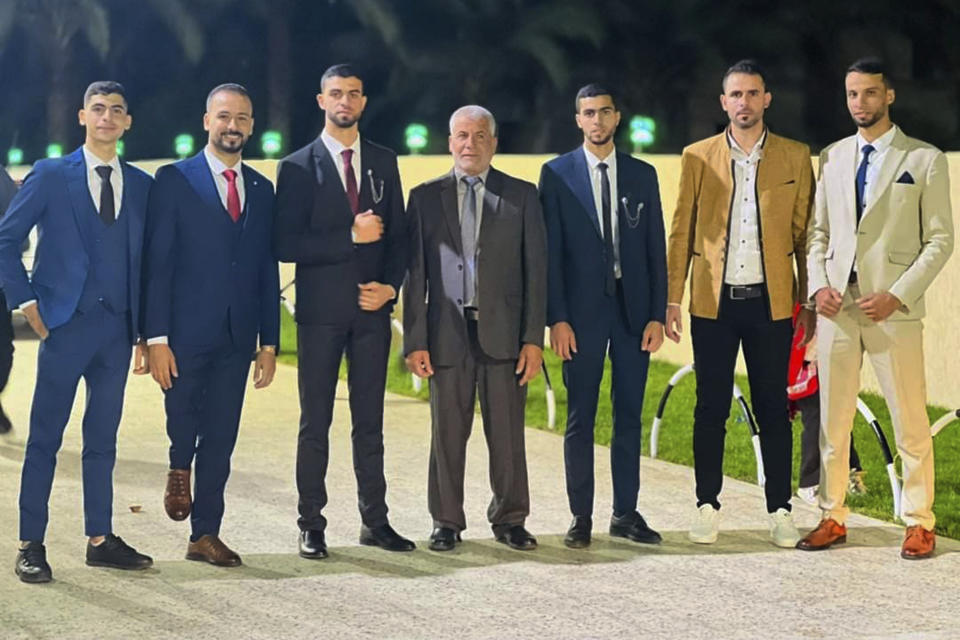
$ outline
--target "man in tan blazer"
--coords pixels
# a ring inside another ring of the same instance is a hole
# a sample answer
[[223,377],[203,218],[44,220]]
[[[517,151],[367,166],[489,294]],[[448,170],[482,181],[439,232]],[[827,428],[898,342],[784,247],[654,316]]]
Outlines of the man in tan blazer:
[[859,132],[828,147],[821,152],[814,218],[810,226],[808,264],[811,298],[822,318],[820,330],[821,454],[820,505],[824,519],[797,547],[806,550],[821,550],[846,540],[844,497],[847,479],[850,434],[855,413],[863,351],[868,354],[889,407],[903,469],[902,516],[908,526],[901,556],[910,559],[929,557],[934,549],[934,467],[932,439],[926,411],[921,319],[924,315],[924,292],[942,268],[954,248],[947,160],[942,152],[930,145],[906,136],[890,121],[889,108],[896,96],[881,60],[867,57],[852,64],[845,78],[847,106]]
[[[750,384],[752,408],[759,422],[762,457],[766,474],[765,495],[772,543],[792,548],[800,538],[790,514],[792,439],[786,392],[788,363],[793,334],[792,313],[797,298],[806,299],[805,245],[813,182],[809,147],[768,132],[762,117],[771,100],[762,72],[754,61],[740,61],[723,76],[721,103],[731,122],[725,132],[690,145],[683,151],[678,202],[669,239],[667,336],[679,342],[681,327],[680,305],[689,269],[691,328],[698,395],[694,415],[694,449],[697,513],[688,537],[695,543],[715,543],[718,534],[725,424],[729,414],[736,361],[742,343]],[[815,314],[805,309],[797,320],[806,340],[813,333]]]

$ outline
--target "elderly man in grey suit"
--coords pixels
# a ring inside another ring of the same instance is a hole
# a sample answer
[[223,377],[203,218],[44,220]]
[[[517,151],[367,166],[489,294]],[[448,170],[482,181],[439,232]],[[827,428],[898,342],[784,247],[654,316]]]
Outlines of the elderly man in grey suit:
[[487,514],[497,540],[519,550],[535,549],[537,541],[523,526],[530,509],[524,439],[524,409],[527,383],[537,376],[541,366],[546,308],[546,251],[545,230],[535,185],[508,176],[490,166],[497,144],[494,115],[482,107],[470,104],[455,111],[451,117],[449,147],[455,161],[452,172],[413,188],[408,201],[411,259],[403,296],[404,350],[407,366],[417,376],[430,379],[432,434],[427,498],[434,526],[429,547],[437,552],[454,549],[466,524],[463,503],[465,451],[473,420],[477,389],[489,452],[492,498]]
[[821,319],[819,334],[819,368],[821,397],[821,459],[820,506],[824,516],[819,526],[797,544],[801,550],[820,550],[846,541],[846,488],[851,429],[856,410],[859,375],[864,351],[869,356],[890,411],[903,471],[902,516],[908,527],[900,555],[907,559],[927,558],[934,552],[934,472],[933,445],[927,413],[922,338],[924,294],[952,252],[954,242],[948,166],[945,155],[931,145],[909,137],[891,122],[889,108],[896,98],[892,84],[881,60],[869,58],[851,64],[845,78],[847,106],[859,132],[822,150],[815,209],[808,238],[809,290]]

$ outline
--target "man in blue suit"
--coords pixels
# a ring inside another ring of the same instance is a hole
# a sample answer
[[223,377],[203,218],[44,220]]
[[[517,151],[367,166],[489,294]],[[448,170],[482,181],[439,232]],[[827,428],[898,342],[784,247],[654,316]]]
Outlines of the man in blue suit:
[[592,83],[580,89],[576,97],[576,121],[584,136],[584,145],[545,164],[541,172],[540,193],[548,235],[548,321],[552,349],[564,360],[563,375],[568,394],[568,414],[564,445],[568,501],[574,517],[564,543],[570,548],[583,548],[590,544],[594,493],[593,436],[600,384],[608,349],[612,365],[613,434],[610,451],[614,494],[610,534],[643,543],[659,543],[661,538],[636,510],[639,485],[639,460],[641,448],[641,410],[650,354],[662,346],[666,305],[666,266],[664,228],[656,173],[652,166],[615,150],[613,138],[621,117],[611,91]]
[[[256,350],[255,388],[266,388],[274,377],[279,336],[279,272],[271,247],[274,195],[272,183],[241,162],[241,152],[253,129],[253,105],[243,86],[223,83],[209,93],[203,122],[209,135],[206,147],[196,156],[158,169],[148,205],[145,245],[143,314],[154,378],[165,392],[170,468],[164,502],[166,513],[176,521],[190,516],[192,532],[186,558],[222,566],[239,566],[242,559],[221,541],[219,533],[224,511],[224,491],[230,470],[230,459],[235,445],[250,362]],[[191,465],[195,468],[193,499],[191,499]]]
[[[116,455],[116,435],[120,420],[132,346],[138,337],[141,253],[146,205],[151,177],[117,158],[116,143],[132,123],[122,85],[105,80],[89,85],[78,120],[87,131],[84,145],[63,159],[42,160],[36,163],[0,223],[0,279],[10,309],[19,307],[40,339],[36,384],[30,418],[30,429],[23,465],[20,498],[20,548],[15,569],[22,582],[49,582],[52,578],[43,543],[48,517],[48,503],[59,449],[81,377],[87,388],[83,428],[82,465],[87,565],[141,570],[153,565],[150,557],[140,554],[112,533],[112,476]],[[28,277],[21,260],[21,245],[34,225],[40,230],[32,279]],[[145,347],[138,344],[135,373],[146,373]]]

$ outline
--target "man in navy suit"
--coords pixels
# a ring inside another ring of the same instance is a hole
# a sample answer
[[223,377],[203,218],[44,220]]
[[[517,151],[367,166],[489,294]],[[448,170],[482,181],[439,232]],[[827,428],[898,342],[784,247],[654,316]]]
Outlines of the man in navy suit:
[[[251,358],[256,350],[254,381],[256,389],[268,386],[274,377],[279,336],[279,272],[270,246],[273,221],[273,186],[266,178],[242,163],[240,154],[254,127],[252,103],[243,86],[223,83],[209,93],[203,123],[209,135],[206,147],[197,156],[160,168],[150,194],[145,242],[143,313],[154,378],[165,392],[170,465],[164,503],[168,515],[176,521],[191,517],[192,532],[186,558],[222,566],[239,566],[241,559],[218,537],[224,510],[224,491],[230,470],[230,459],[235,445]],[[193,497],[190,492],[191,464],[195,470]]]
[[405,273],[407,252],[402,191],[395,153],[360,137],[357,126],[367,101],[359,72],[347,64],[331,66],[322,76],[318,105],[325,113],[325,128],[316,140],[285,158],[278,169],[275,250],[280,261],[296,263],[298,348],[301,415],[297,454],[299,554],[309,560],[328,557],[324,534],[327,519],[321,514],[328,500],[325,478],[329,457],[329,435],[341,359],[346,353],[352,429],[353,459],[361,518],[360,543],[394,551],[412,551],[416,546],[393,530],[388,521],[383,456],[384,393],[391,337],[390,316]]
[[613,140],[621,116],[611,91],[592,83],[580,89],[576,97],[576,121],[584,136],[584,145],[543,165],[540,182],[540,194],[548,235],[548,290],[547,321],[552,349],[563,359],[563,375],[568,394],[568,414],[564,445],[568,500],[574,518],[564,542],[570,548],[583,548],[590,544],[594,493],[593,437],[600,382],[608,349],[612,365],[613,434],[610,451],[614,494],[610,534],[643,543],[659,543],[661,538],[636,510],[639,486],[639,460],[641,448],[641,412],[650,354],[662,346],[666,305],[666,266],[664,228],[656,173],[653,166],[616,151]]
[[[14,348],[13,343],[14,337],[11,314],[2,290],[0,288],[0,393],[2,393],[7,384],[12,367]],[[2,217],[17,191],[17,185],[5,169],[0,168],[0,217]],[[0,405],[0,434],[8,433],[12,428],[12,423]]]
[[[137,552],[112,533],[112,476],[116,455],[116,436],[120,420],[132,346],[138,337],[141,253],[145,213],[151,177],[117,158],[116,143],[132,123],[123,87],[117,82],[103,81],[89,85],[78,118],[87,131],[84,145],[64,158],[37,161],[0,224],[0,280],[10,309],[19,307],[41,340],[20,493],[20,547],[15,570],[23,582],[50,582],[52,575],[43,544],[48,518],[48,503],[59,449],[81,377],[87,389],[84,417],[82,463],[87,565],[140,570],[152,566],[152,559]],[[21,260],[22,243],[34,225],[40,230],[33,275],[29,279]],[[145,346],[137,344],[135,373],[146,373]]]

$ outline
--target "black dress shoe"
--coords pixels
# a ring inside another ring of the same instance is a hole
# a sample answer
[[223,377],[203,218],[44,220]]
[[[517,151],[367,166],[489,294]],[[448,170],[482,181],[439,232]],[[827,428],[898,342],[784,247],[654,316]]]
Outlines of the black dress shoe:
[[139,553],[127,544],[118,536],[108,533],[100,544],[96,546],[88,542],[86,553],[86,565],[91,566],[106,567],[127,570],[143,570],[152,566],[153,560],[149,556]]
[[635,542],[650,544],[658,544],[662,542],[662,538],[660,534],[649,527],[642,516],[637,511],[620,517],[615,515],[611,518],[611,522],[609,532],[611,536],[626,538]]
[[41,542],[28,542],[26,547],[19,549],[15,567],[15,572],[21,581],[28,583],[46,583],[52,581],[52,570],[46,560],[45,547]]
[[372,528],[362,525],[359,540],[360,544],[370,546],[376,546],[389,551],[404,552],[415,550],[416,546],[413,541],[401,537],[389,524],[385,524],[378,527]]
[[461,537],[460,533],[451,528],[445,527],[436,527],[430,535],[430,540],[429,549],[436,551],[449,551],[454,549],[457,543],[461,542]]
[[516,550],[532,550],[537,548],[537,540],[521,525],[514,525],[496,534],[496,540],[507,545]]
[[588,516],[575,516],[567,533],[564,539],[564,543],[567,547],[575,549],[585,548],[590,545],[591,540],[592,518]]
[[299,541],[299,555],[304,558],[311,559],[323,559],[328,557],[328,553],[325,541],[324,532],[320,530],[304,530],[300,532]]

